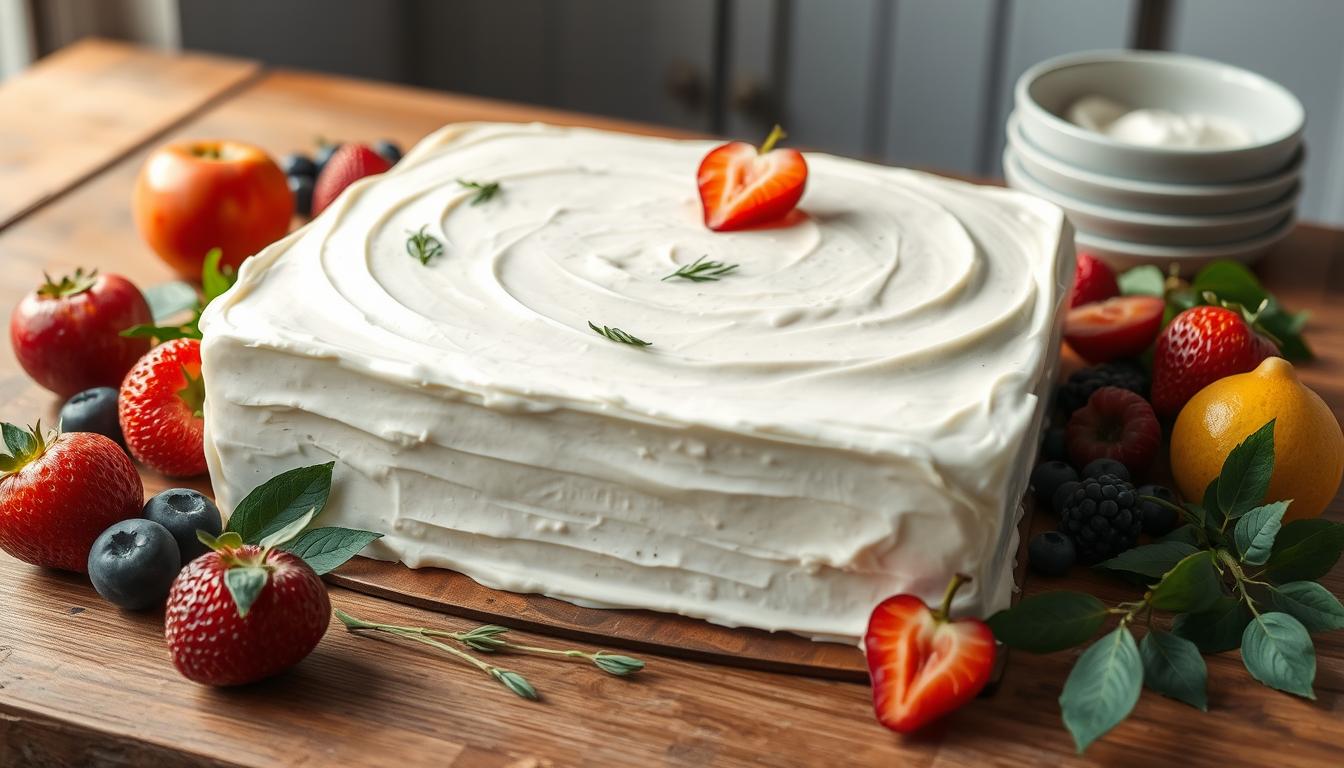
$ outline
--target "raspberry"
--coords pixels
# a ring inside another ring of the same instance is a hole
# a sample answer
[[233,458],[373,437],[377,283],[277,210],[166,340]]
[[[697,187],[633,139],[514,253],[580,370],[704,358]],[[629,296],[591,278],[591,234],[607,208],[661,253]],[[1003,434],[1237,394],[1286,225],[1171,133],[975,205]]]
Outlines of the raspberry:
[[1084,478],[1064,501],[1059,530],[1073,539],[1079,560],[1086,563],[1095,563],[1115,556],[1135,546],[1142,527],[1143,518],[1138,506],[1138,496],[1132,484],[1113,475],[1103,475],[1096,478]]
[[1159,449],[1161,438],[1161,429],[1153,409],[1146,400],[1131,391],[1115,387],[1102,387],[1091,395],[1086,406],[1078,410],[1070,417],[1066,430],[1066,440],[1069,454],[1074,466],[1085,466],[1098,459],[1112,459],[1128,467],[1131,476],[1141,477],[1151,464]]

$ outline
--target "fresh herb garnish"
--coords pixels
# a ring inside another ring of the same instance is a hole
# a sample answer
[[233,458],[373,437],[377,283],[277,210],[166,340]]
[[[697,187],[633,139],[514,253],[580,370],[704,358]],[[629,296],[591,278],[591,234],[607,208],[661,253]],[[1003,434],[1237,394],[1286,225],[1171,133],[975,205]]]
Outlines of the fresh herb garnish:
[[465,632],[456,632],[418,627],[410,627],[376,623],[356,618],[338,609],[334,612],[350,631],[372,630],[419,642],[446,652],[476,667],[522,698],[537,700],[539,696],[534,688],[518,673],[492,665],[462,650],[436,639],[441,638],[452,640],[470,649],[485,653],[515,652],[585,660],[607,673],[616,676],[626,676],[642,670],[645,665],[643,661],[627,656],[601,651],[593,653],[570,649],[555,649],[514,643],[503,637],[510,629],[497,625],[484,625]]
[[[1009,647],[1035,653],[1055,652],[1083,644],[1100,630],[1110,616],[1119,616],[1118,626],[1083,653],[1069,675],[1060,698],[1063,719],[1080,752],[1130,715],[1141,686],[1205,710],[1207,668],[1202,654],[1239,649],[1250,676],[1267,686],[1312,700],[1317,660],[1309,633],[1344,628],[1344,605],[1316,580],[1328,573],[1344,552],[1344,525],[1319,518],[1282,522],[1290,501],[1263,503],[1274,467],[1274,421],[1270,421],[1232,450],[1201,504],[1175,505],[1152,496],[1144,500],[1169,506],[1181,515],[1184,525],[1157,542],[1136,548],[1097,566],[1106,572],[1123,573],[1147,585],[1141,598],[1109,606],[1081,592],[1050,592],[1029,597],[987,620],[996,637]],[[1157,611],[1176,614],[1167,629],[1154,620]],[[1131,627],[1142,624],[1148,631],[1136,644]]]
[[427,265],[432,258],[442,255],[444,251],[444,247],[441,241],[426,232],[426,226],[422,226],[417,232],[410,232],[406,244],[407,253],[418,260],[423,265]]
[[680,278],[698,282],[716,281],[734,271],[738,268],[739,264],[730,264],[726,265],[722,262],[707,260],[707,256],[702,255],[693,263],[681,266],[678,270],[662,278],[663,281],[675,278]]
[[652,346],[652,343],[638,338],[620,329],[606,326],[597,326],[592,321],[588,321],[589,327],[595,332],[612,341],[625,344],[642,347]]
[[471,204],[473,206],[481,204],[490,200],[500,191],[501,187],[499,182],[482,182],[465,180],[460,178],[456,181],[463,187],[476,190],[476,194],[472,197]]
[[204,259],[202,271],[202,293],[200,298],[192,309],[192,316],[186,322],[176,325],[140,324],[119,332],[121,336],[135,338],[150,338],[159,343],[181,338],[201,339],[202,335],[199,326],[199,322],[204,311],[209,303],[227,291],[236,281],[237,275],[231,267],[220,268],[222,253],[218,247],[209,251]]

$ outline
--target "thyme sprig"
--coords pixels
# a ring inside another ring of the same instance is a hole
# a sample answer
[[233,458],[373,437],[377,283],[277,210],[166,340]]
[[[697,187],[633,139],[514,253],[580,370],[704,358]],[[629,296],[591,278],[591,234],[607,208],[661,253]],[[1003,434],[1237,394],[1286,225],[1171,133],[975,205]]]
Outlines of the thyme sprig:
[[612,341],[633,346],[644,347],[652,346],[652,342],[648,342],[636,337],[629,333],[618,328],[596,325],[592,321],[588,321],[589,327],[595,332]]
[[726,264],[722,262],[709,260],[707,256],[702,255],[693,263],[681,266],[678,270],[662,278],[663,282],[677,277],[695,282],[701,282],[716,281],[736,270],[740,264]]
[[631,657],[600,651],[593,653],[576,650],[564,650],[517,644],[502,637],[510,629],[497,625],[485,625],[463,632],[383,624],[362,620],[337,609],[335,613],[350,631],[366,630],[377,631],[421,643],[446,652],[476,667],[522,698],[538,701],[539,693],[520,673],[493,665],[436,638],[444,638],[455,641],[473,650],[488,653],[510,651],[567,658],[579,658],[589,661],[603,671],[618,676],[633,674],[644,668],[644,662]]
[[476,194],[473,196],[470,204],[474,206],[487,202],[497,195],[501,188],[499,181],[486,182],[472,181],[459,178],[457,181],[460,185],[466,188],[476,190]]
[[408,254],[420,261],[421,265],[427,265],[432,258],[442,255],[444,251],[444,244],[434,236],[426,232],[427,226],[423,226],[417,231],[408,233],[406,248]]

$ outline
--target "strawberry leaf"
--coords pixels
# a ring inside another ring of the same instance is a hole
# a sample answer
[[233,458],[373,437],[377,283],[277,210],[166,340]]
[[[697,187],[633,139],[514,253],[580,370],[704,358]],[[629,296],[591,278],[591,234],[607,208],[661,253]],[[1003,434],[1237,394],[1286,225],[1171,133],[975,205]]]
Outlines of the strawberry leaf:
[[1127,717],[1139,698],[1144,676],[1144,667],[1132,635],[1127,627],[1118,627],[1091,646],[1081,655],[1068,677],[1059,700],[1065,725],[1073,737],[1079,753]]
[[225,584],[235,603],[240,617],[246,617],[251,608],[266,586],[269,578],[269,573],[266,568],[258,566],[230,567],[224,574]]
[[1271,612],[1255,616],[1244,631],[1241,650],[1244,664],[1253,677],[1267,686],[1310,699],[1316,699],[1312,688],[1316,671],[1316,662],[1314,648],[1307,630],[1296,618],[1282,612]]
[[161,321],[192,309],[197,306],[199,299],[196,290],[188,283],[180,280],[161,283],[147,288],[142,292],[150,308],[152,317],[157,321]]
[[1228,519],[1233,519],[1242,516],[1261,503],[1268,489],[1274,466],[1274,420],[1271,420],[1232,449],[1225,461],[1217,481],[1217,498],[1219,507]]
[[264,538],[284,528],[314,507],[320,512],[324,508],[330,492],[333,462],[297,468],[278,475],[254,489],[238,504],[230,517],[226,530],[239,534],[245,543],[258,543]]
[[1139,648],[1144,670],[1143,681],[1146,686],[1159,693],[1186,703],[1203,711],[1207,711],[1207,668],[1199,650],[1193,642],[1173,634],[1152,629],[1141,641]]
[[23,428],[17,425],[6,422],[0,425],[5,443],[11,457],[21,461],[29,457],[36,451],[38,442],[32,431]]
[[320,576],[336,569],[361,551],[371,542],[381,537],[381,533],[337,527],[324,527],[306,531],[297,539],[282,545],[281,548],[300,557]]
[[1268,560],[1275,540],[1282,526],[1282,519],[1289,505],[1289,501],[1279,501],[1252,509],[1238,520],[1234,532],[1234,541],[1242,562],[1251,565],[1263,565]]
[[1117,278],[1118,285],[1123,295],[1147,295],[1159,297],[1164,297],[1166,277],[1158,267],[1151,265],[1143,265],[1132,268],[1121,274]]
[[236,281],[236,275],[230,267],[222,271],[219,266],[222,255],[220,248],[214,248],[208,252],[203,262],[202,277],[203,298],[202,307],[229,290]]

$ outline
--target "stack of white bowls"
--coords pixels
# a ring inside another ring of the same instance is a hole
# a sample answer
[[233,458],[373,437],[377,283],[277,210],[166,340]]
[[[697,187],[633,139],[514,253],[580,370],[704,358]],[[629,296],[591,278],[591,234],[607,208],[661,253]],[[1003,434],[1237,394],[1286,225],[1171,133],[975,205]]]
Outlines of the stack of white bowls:
[[[1008,120],[1004,170],[1009,185],[1061,206],[1076,230],[1076,246],[1121,268],[1146,263],[1189,272],[1210,261],[1227,258],[1250,263],[1271,250],[1292,228],[1300,191],[1305,113],[1299,100],[1285,88],[1256,74],[1207,59],[1162,52],[1121,51],[1074,54],[1048,60],[1029,69],[1015,85],[1015,110]],[[1239,127],[1249,140],[1220,148],[1156,146],[1126,142],[1069,121],[1065,116],[1080,99],[1096,96],[1129,109],[1152,109],[1211,118]]]

